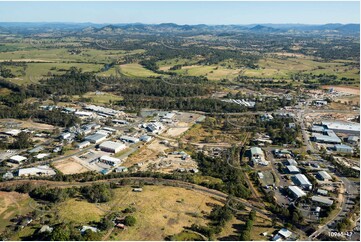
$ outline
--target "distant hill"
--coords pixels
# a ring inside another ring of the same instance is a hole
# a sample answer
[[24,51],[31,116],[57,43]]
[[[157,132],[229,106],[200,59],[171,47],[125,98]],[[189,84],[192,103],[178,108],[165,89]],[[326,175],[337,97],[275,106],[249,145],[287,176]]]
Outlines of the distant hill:
[[126,32],[131,32],[142,33],[146,32],[153,33],[179,33],[184,32],[197,33],[211,33],[222,34],[242,32],[263,33],[290,33],[288,34],[297,33],[319,34],[322,33],[332,33],[344,35],[356,35],[360,33],[360,24],[345,24],[333,23],[321,25],[289,24],[261,24],[239,25],[208,25],[204,24],[192,25],[180,25],[173,23],[149,24],[136,23],[122,24],[105,24],[83,23],[47,23],[43,22],[35,23],[24,23],[0,22],[0,31],[10,33],[21,33],[26,34],[57,31],[72,32],[79,34],[100,34],[115,35]]

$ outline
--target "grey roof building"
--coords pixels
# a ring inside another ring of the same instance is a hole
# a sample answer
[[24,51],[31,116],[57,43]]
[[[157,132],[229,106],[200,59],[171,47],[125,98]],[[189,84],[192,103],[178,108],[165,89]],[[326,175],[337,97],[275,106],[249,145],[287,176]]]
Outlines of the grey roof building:
[[325,205],[330,206],[333,204],[333,200],[329,199],[328,197],[318,196],[313,196],[312,195],[311,200],[314,202]]
[[332,179],[332,177],[325,171],[318,171],[316,177],[317,175],[317,178],[323,181],[333,180]]
[[299,188],[300,187],[294,186],[289,186],[288,188],[289,190],[295,198],[299,198],[307,195],[306,194],[306,193]]
[[308,190],[312,189],[312,184],[304,174],[298,174],[294,176],[293,175],[292,179],[296,185],[300,186],[305,189],[309,189]]

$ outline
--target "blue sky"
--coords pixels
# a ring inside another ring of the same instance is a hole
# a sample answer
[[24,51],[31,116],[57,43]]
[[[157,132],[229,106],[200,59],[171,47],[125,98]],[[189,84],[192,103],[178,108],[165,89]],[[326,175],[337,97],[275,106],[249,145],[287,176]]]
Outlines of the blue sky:
[[137,22],[146,23],[169,23],[169,22],[181,24],[240,24],[263,23],[294,23],[313,24],[336,23],[359,23],[360,15],[360,6],[358,1],[350,2],[327,2],[322,2],[0,2],[0,22],[82,22],[105,23],[133,23]]

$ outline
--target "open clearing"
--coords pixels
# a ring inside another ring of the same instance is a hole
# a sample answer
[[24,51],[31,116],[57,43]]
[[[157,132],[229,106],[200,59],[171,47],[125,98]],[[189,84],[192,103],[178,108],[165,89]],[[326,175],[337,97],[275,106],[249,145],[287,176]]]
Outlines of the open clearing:
[[53,163],[54,167],[64,174],[66,175],[71,174],[83,173],[91,170],[82,165],[81,161],[80,161],[75,157],[70,157],[66,159],[59,161]]
[[28,206],[28,203],[32,200],[27,194],[23,194],[15,192],[6,192],[0,191],[0,232],[2,232],[6,226],[10,224],[10,219],[11,219],[16,215],[24,215],[33,210]]
[[327,86],[322,86],[323,89],[328,89],[333,88],[334,90],[334,91],[346,93],[356,95],[360,95],[360,88],[356,87],[344,86],[331,86],[325,85]]
[[132,77],[145,77],[156,76],[160,76],[160,74],[155,73],[149,70],[148,70],[141,65],[136,63],[132,63],[134,64],[128,64],[120,65],[120,70],[124,75]]
[[105,212],[100,209],[95,205],[97,204],[87,202],[87,201],[82,200],[70,199],[64,202],[63,202],[57,207],[60,218],[64,221],[80,223],[88,223],[92,221],[96,221],[98,222],[105,213]]
[[221,204],[221,203],[206,195],[186,189],[173,187],[161,186],[144,186],[143,192],[137,193],[132,192],[130,187],[119,188],[114,190],[115,194],[115,198],[112,202],[102,205],[105,208],[111,208],[115,211],[120,211],[130,206],[136,207],[136,211],[133,215],[138,220],[135,226],[123,231],[115,230],[109,239],[116,240],[163,240],[167,235],[171,235],[182,232],[184,226],[189,226],[194,223],[201,224],[206,224],[206,219],[202,216],[202,211],[209,213],[212,208],[205,203]]

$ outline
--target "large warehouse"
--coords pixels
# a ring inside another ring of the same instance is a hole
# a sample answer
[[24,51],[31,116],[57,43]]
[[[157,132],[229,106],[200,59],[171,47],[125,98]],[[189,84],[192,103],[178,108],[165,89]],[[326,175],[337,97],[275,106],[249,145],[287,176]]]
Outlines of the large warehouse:
[[107,138],[107,135],[100,133],[96,133],[92,135],[90,135],[85,137],[85,140],[95,144],[99,143],[103,141]]
[[300,186],[305,189],[310,190],[312,189],[312,184],[304,174],[298,174],[294,176],[293,175],[292,179],[296,185]]
[[299,188],[300,187],[294,186],[289,186],[289,188],[288,186],[289,190],[291,193],[295,198],[299,198],[307,195],[306,194],[306,193]]
[[122,143],[110,141],[106,141],[99,145],[99,147],[102,151],[114,153],[117,153],[126,148],[126,146]]
[[326,127],[327,129],[332,130],[335,132],[340,133],[354,134],[359,136],[360,134],[360,125],[359,123],[355,123],[342,121],[338,121],[334,120],[335,121],[322,121],[322,125]]

